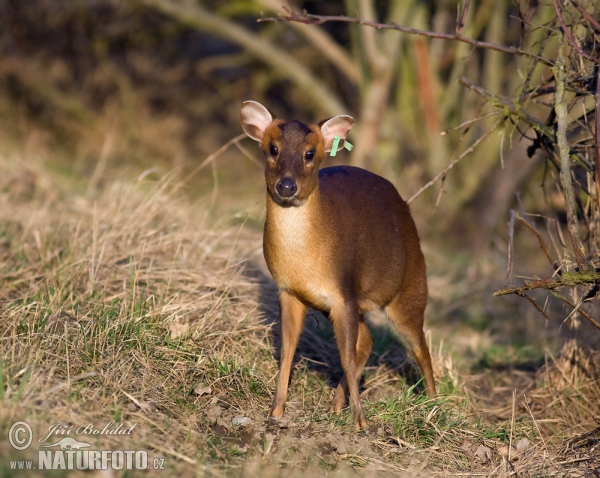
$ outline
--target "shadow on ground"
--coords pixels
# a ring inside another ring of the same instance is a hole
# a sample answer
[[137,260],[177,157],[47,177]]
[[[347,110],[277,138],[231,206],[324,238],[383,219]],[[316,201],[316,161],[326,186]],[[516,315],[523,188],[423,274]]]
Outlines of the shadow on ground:
[[[294,365],[290,379],[294,381],[294,371],[299,363],[304,362],[308,370],[322,377],[333,390],[342,378],[343,371],[332,325],[326,314],[309,308],[304,326],[294,358]],[[407,355],[405,347],[392,331],[386,320],[381,320],[384,313],[380,313],[375,321],[368,316],[366,320],[372,337],[373,345],[371,355],[366,365],[367,368],[385,367],[392,377],[398,377],[410,386],[415,386],[415,393],[423,393],[424,389],[420,383],[422,376],[420,370]],[[270,326],[269,342],[272,350],[273,360],[280,362],[281,334],[278,298],[278,290],[263,261],[258,260],[248,266],[244,273],[259,283],[260,309],[266,324]],[[365,381],[362,375],[361,384]]]

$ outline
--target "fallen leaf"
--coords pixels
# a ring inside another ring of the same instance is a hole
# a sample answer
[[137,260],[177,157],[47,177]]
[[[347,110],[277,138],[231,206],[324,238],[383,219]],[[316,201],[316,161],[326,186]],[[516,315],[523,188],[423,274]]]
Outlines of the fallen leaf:
[[474,454],[475,458],[483,463],[485,463],[491,460],[492,456],[491,449],[483,445],[480,445],[476,450]]
[[203,386],[202,384],[198,384],[194,389],[194,393],[199,396],[212,394],[212,388],[209,386]]
[[473,454],[474,444],[467,440],[463,440],[461,447],[462,450],[471,455]]
[[517,457],[518,453],[517,449],[513,446],[509,445],[505,445],[501,447],[500,447],[497,452],[500,457],[504,459],[508,459],[510,453],[510,457],[511,461],[515,460]]

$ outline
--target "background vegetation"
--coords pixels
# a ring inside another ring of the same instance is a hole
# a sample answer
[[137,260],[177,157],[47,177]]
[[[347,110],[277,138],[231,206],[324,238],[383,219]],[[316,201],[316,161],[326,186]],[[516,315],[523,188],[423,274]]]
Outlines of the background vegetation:
[[[599,218],[598,191],[598,3],[593,1],[483,2],[369,1],[322,2],[154,0],[0,1],[0,402],[0,428],[4,437],[13,421],[27,420],[40,435],[53,423],[136,422],[144,434],[121,439],[98,438],[98,449],[146,449],[166,459],[171,471],[205,474],[375,473],[440,474],[597,474],[599,446],[598,317]],[[433,400],[412,391],[418,376],[380,315],[370,317],[375,343],[362,388],[370,427],[364,435],[354,434],[349,416],[331,417],[324,410],[340,368],[327,320],[313,313],[299,349],[286,422],[277,427],[263,423],[274,391],[278,343],[276,293],[260,256],[264,193],[262,161],[252,141],[240,138],[239,107],[246,98],[262,102],[278,116],[312,122],[337,114],[352,114],[358,122],[350,137],[356,148],[334,160],[363,166],[387,177],[411,203],[427,257],[431,295],[427,320],[441,398]],[[300,16],[303,9],[314,15],[353,17],[393,27],[384,30],[340,21],[309,25],[323,18]],[[1,468],[10,475],[9,460],[33,456],[15,452],[4,439],[0,444]],[[393,24],[456,37],[444,40],[396,31]],[[535,303],[513,296],[491,297],[503,286]],[[566,175],[572,180],[573,209],[569,211]],[[235,417],[250,418],[251,426],[232,426]],[[295,21],[256,21],[290,14]],[[553,279],[559,284],[536,283],[534,279]]]

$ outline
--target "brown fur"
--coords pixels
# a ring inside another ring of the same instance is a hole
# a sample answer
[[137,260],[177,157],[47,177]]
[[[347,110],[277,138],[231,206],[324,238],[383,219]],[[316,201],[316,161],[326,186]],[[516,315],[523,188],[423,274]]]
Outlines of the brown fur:
[[[242,110],[242,124],[251,137],[259,140],[266,157],[267,209],[264,237],[264,253],[267,264],[279,288],[282,328],[282,350],[277,390],[270,416],[277,419],[283,414],[293,356],[304,321],[307,306],[324,311],[332,321],[345,375],[334,396],[332,410],[339,413],[349,393],[356,425],[359,429],[366,425],[358,394],[358,380],[370,353],[372,342],[363,318],[365,312],[382,307],[410,347],[424,375],[428,393],[435,396],[435,387],[429,354],[423,332],[423,316],[427,300],[427,286],[425,264],[416,228],[408,206],[390,182],[363,169],[345,166],[317,170],[331,142],[331,131],[322,134],[322,126],[273,120],[267,125],[268,117],[254,102],[247,102]],[[276,185],[285,178],[293,180],[298,189],[292,198],[280,197]],[[354,124],[350,117],[335,117],[336,124],[347,124],[345,132]],[[314,160],[307,160],[306,152],[313,150]]]

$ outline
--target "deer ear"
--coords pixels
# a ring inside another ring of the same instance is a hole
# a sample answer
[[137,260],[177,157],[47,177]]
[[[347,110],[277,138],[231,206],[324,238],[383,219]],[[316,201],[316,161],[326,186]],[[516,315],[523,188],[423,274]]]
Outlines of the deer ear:
[[273,119],[272,115],[270,113],[264,106],[257,102],[253,101],[245,101],[242,106],[241,111],[241,122],[244,132],[251,138],[259,142],[262,140],[265,131]]
[[325,121],[320,124],[321,132],[323,136],[325,144],[325,152],[329,152],[331,150],[333,141],[335,136],[339,136],[342,145],[348,133],[354,125],[354,119],[351,117],[346,115],[342,115],[331,118]]

